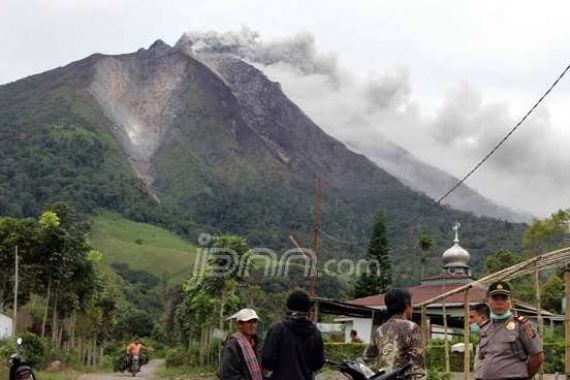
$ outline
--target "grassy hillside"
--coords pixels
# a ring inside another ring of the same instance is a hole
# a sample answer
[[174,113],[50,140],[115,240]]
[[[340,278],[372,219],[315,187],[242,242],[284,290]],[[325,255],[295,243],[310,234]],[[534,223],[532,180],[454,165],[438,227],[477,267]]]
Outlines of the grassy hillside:
[[168,284],[180,283],[189,276],[194,263],[196,248],[168,231],[158,227],[128,220],[115,213],[105,212],[95,216],[92,220],[92,229],[90,235],[90,239],[95,248],[103,253],[105,263],[109,264],[116,263],[127,263],[131,269],[146,271],[160,278],[166,276]]

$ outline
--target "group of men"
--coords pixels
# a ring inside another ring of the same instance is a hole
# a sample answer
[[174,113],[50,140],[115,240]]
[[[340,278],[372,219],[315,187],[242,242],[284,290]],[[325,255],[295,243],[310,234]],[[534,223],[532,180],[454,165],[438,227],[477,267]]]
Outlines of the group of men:
[[[529,379],[537,373],[544,359],[540,337],[535,327],[527,318],[513,315],[510,285],[504,281],[491,284],[487,292],[487,303],[478,304],[472,307],[469,315],[470,331],[476,335],[478,340],[474,363],[474,375],[476,379],[489,380],[510,379],[508,380]],[[392,289],[385,294],[385,302],[390,319],[379,327],[365,353],[365,357],[371,360],[376,360],[376,368],[388,370],[403,366],[411,362],[412,366],[408,374],[411,379],[425,377],[424,347],[420,329],[411,319],[412,313],[411,293],[403,289]]]
[[271,326],[265,338],[262,349],[256,331],[259,318],[253,309],[243,309],[233,316],[237,321],[237,332],[230,336],[226,342],[221,360],[219,376],[223,380],[261,380],[268,377],[274,380],[311,380],[315,372],[322,368],[325,363],[323,340],[320,332],[309,318],[311,303],[309,295],[301,290],[295,290],[288,296],[286,317],[281,321]]
[[[235,315],[238,322],[238,331],[229,338],[225,346],[220,369],[221,380],[261,380],[268,377],[273,380],[312,380],[314,373],[325,365],[322,336],[308,316],[311,305],[310,297],[304,292],[299,290],[292,293],[287,300],[287,318],[269,328],[262,350],[256,334],[258,315],[251,309],[243,309]],[[491,284],[487,292],[487,302],[472,306],[469,318],[471,332],[477,335],[477,345],[474,364],[474,375],[475,379],[490,380],[508,379],[512,380],[529,379],[537,373],[544,360],[540,337],[534,325],[525,318],[512,314],[511,287],[505,281]],[[409,367],[406,377],[410,379],[423,379],[426,375],[424,345],[420,328],[412,320],[413,307],[411,293],[405,289],[390,289],[384,297],[389,319],[376,330],[363,356],[375,369],[389,371],[404,367]],[[351,332],[352,341],[356,341],[356,332]]]
[[476,305],[473,309],[471,323],[471,331],[478,333],[478,341],[474,365],[474,374],[477,379],[529,379],[535,375],[544,361],[544,357],[541,340],[536,328],[526,317],[515,316],[512,312],[511,286],[503,281],[491,284],[487,292],[487,304]]

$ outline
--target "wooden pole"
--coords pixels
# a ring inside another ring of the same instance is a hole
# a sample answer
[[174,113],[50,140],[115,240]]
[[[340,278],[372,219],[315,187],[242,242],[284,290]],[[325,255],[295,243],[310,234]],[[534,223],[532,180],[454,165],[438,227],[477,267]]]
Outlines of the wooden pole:
[[446,373],[450,373],[450,359],[449,352],[448,331],[447,317],[446,308],[446,299],[443,299],[443,314],[444,336],[444,343],[445,361],[445,365]]
[[565,365],[566,379],[570,379],[570,265],[566,265],[566,269],[564,272],[564,279],[566,295],[566,307],[564,319],[564,333],[566,349],[565,358]]
[[[543,341],[542,343],[543,337],[543,323],[541,309],[541,299],[540,288],[539,275],[539,271],[537,263],[535,263],[535,274],[534,272],[535,282],[536,301],[537,309],[537,315],[538,329],[542,347]],[[543,380],[543,366],[540,367],[538,379]]]
[[322,190],[321,181],[318,177],[316,185],[316,196],[313,223],[313,228],[312,247],[313,253],[310,277],[309,291],[310,297],[315,297],[316,292],[315,290],[316,286],[317,270],[317,260],[319,244],[320,233],[321,195]]
[[469,293],[467,288],[464,292],[464,349],[464,380],[470,380],[470,334],[468,316],[469,318]]
[[13,317],[13,323],[12,332],[15,337],[17,333],[18,304],[19,281],[19,262],[18,247],[16,244],[15,249],[15,273],[14,294]]
[[427,308],[426,306],[422,306],[421,311],[421,325],[422,337],[424,349],[424,361],[426,358],[427,345],[428,341],[427,336],[428,332],[427,321]]

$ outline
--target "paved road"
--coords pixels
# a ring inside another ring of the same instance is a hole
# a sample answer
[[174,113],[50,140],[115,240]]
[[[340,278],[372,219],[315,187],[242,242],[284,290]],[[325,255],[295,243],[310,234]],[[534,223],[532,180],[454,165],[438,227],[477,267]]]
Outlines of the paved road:
[[[156,373],[157,369],[163,364],[164,360],[160,359],[151,360],[147,365],[142,366],[141,372],[137,373],[136,378],[141,378],[147,380],[157,380],[159,379]],[[79,380],[113,380],[120,379],[125,380],[132,377],[130,373],[112,373],[110,374],[86,374],[79,377]]]

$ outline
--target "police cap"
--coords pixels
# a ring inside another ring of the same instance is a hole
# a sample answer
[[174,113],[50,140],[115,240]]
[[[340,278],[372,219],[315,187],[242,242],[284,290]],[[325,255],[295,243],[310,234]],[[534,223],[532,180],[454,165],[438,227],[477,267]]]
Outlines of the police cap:
[[487,295],[491,296],[493,295],[500,294],[510,296],[511,294],[511,288],[509,284],[505,281],[499,281],[491,284],[488,289],[487,294]]

